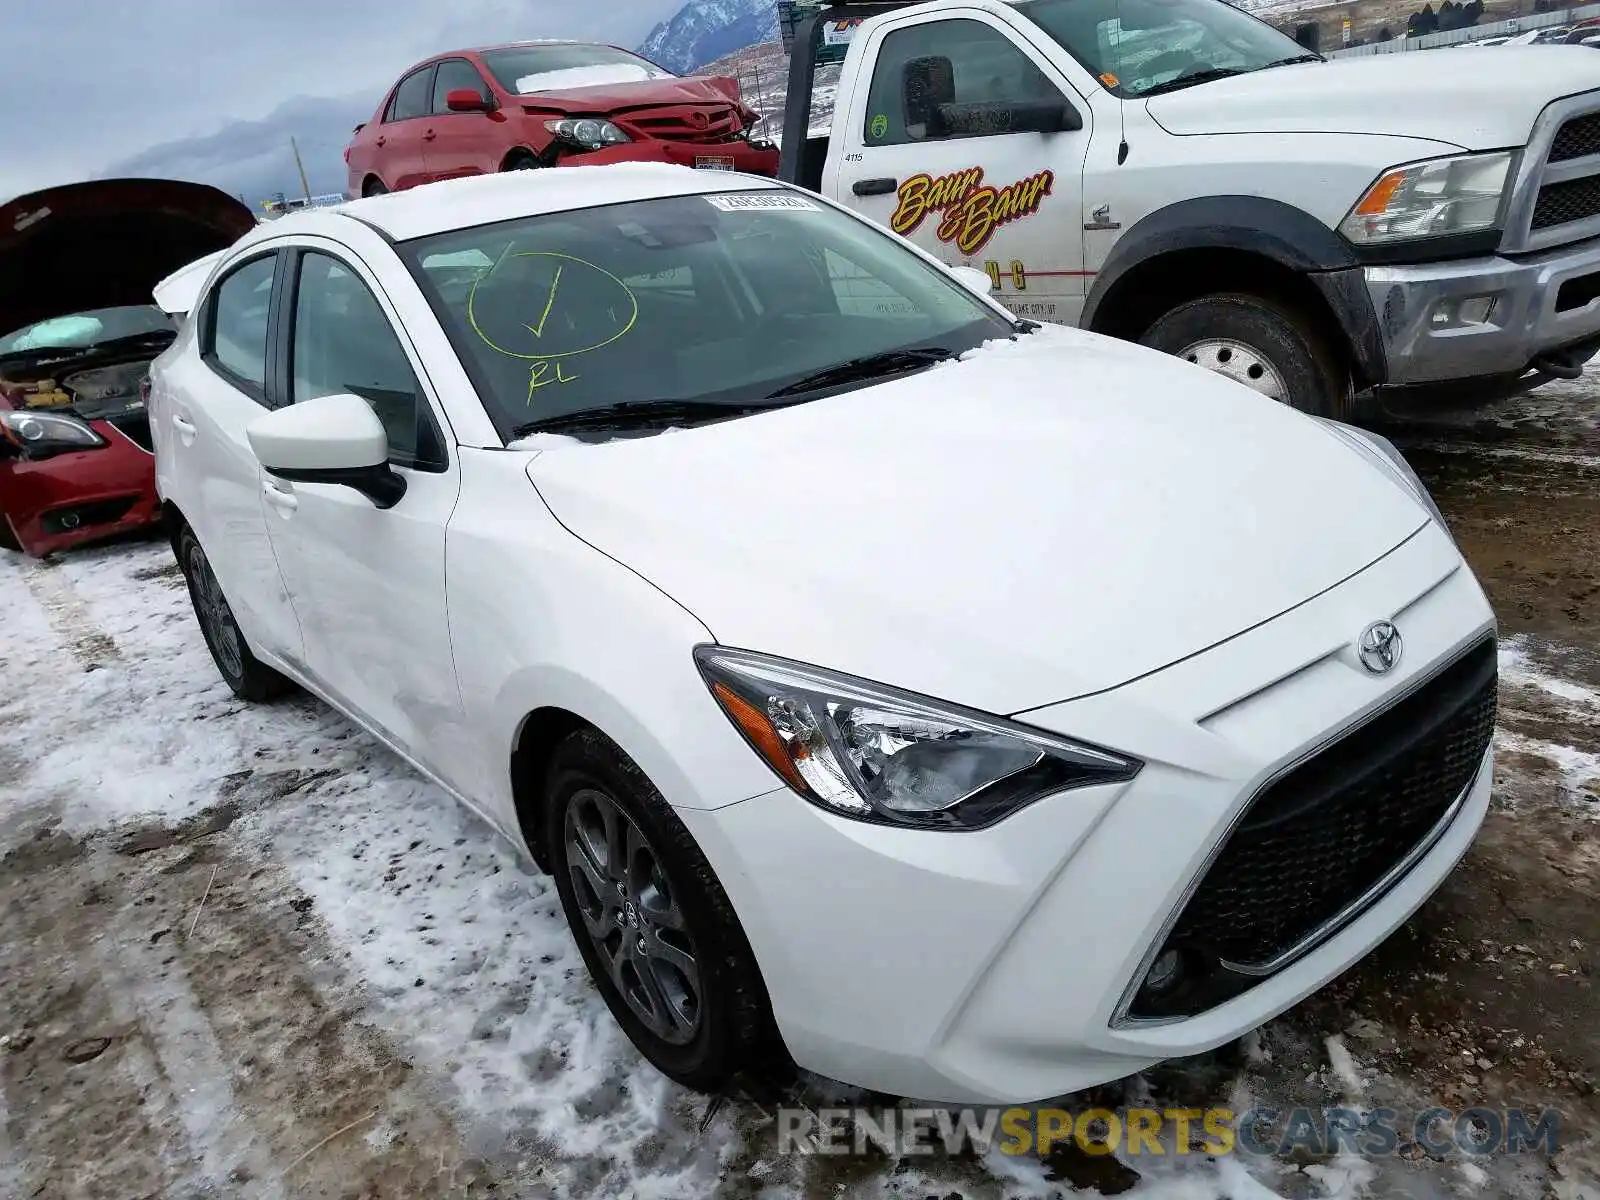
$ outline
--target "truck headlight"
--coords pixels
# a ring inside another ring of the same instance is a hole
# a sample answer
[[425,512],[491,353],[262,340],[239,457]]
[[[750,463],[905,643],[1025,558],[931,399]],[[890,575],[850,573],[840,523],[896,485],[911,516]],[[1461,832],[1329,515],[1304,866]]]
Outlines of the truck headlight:
[[1501,206],[1515,156],[1511,150],[1463,155],[1409,164],[1385,172],[1368,189],[1339,225],[1339,232],[1356,245],[1376,245],[1492,229],[1499,222]]
[[0,411],[0,437],[28,457],[45,457],[56,453],[105,446],[105,440],[85,422],[74,416],[24,410]]
[[987,827],[1038,799],[1071,788],[1130,780],[1143,765],[1137,760],[1008,721],[786,660],[711,645],[696,649],[696,661],[717,702],[753,748],[792,789],[828,812],[869,821],[934,829],[961,830]]
[[546,130],[567,143],[585,149],[598,149],[606,146],[628,143],[632,140],[623,130],[608,120],[588,118],[549,119],[544,123]]

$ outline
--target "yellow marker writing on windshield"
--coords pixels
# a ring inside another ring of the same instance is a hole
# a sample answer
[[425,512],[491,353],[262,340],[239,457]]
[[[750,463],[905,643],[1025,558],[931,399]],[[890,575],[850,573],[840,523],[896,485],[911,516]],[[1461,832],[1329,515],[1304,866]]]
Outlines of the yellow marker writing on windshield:
[[562,271],[562,265],[557,265],[550,287],[545,307],[537,326],[525,326],[537,338],[542,338],[542,332],[553,306]]

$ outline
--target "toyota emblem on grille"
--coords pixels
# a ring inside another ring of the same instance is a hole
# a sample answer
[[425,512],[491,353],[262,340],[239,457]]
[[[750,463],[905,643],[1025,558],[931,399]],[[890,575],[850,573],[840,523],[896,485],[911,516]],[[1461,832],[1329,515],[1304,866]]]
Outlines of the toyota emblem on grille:
[[1385,619],[1371,623],[1363,630],[1356,643],[1358,656],[1364,668],[1373,674],[1384,674],[1391,670],[1400,659],[1403,647],[1402,637],[1394,624]]

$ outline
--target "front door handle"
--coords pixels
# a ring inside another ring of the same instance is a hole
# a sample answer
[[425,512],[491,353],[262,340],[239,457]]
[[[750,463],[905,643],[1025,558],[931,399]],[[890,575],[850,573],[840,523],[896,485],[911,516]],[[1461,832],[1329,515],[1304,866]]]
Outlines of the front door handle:
[[430,128],[422,136],[423,140],[428,141],[435,140],[436,134],[434,130]]
[[298,498],[291,493],[283,491],[278,485],[270,481],[265,481],[262,486],[263,494],[268,503],[278,509],[286,515],[298,509]]
[[380,136],[375,139],[375,146],[382,148],[386,143],[386,137]]
[[852,190],[855,195],[860,196],[882,195],[892,193],[897,189],[898,183],[897,179],[886,177],[859,179],[853,183]]

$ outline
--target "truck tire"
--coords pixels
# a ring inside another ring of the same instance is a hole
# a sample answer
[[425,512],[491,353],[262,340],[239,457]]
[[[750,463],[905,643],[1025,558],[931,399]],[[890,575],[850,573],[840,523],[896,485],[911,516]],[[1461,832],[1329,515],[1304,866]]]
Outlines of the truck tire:
[[1257,296],[1231,293],[1209,295],[1182,304],[1157,319],[1139,339],[1142,344],[1190,361],[1309,414],[1342,419],[1351,410],[1350,374],[1336,352],[1307,320],[1291,309]]

